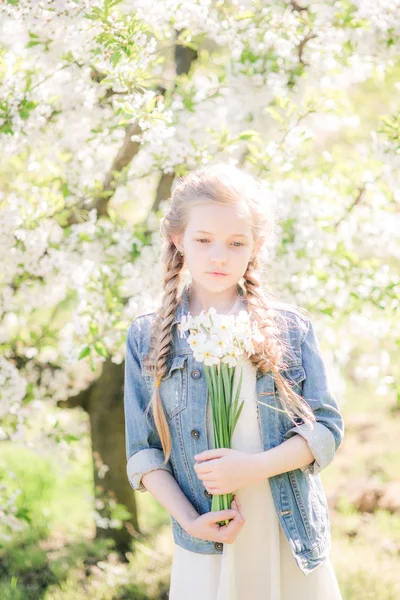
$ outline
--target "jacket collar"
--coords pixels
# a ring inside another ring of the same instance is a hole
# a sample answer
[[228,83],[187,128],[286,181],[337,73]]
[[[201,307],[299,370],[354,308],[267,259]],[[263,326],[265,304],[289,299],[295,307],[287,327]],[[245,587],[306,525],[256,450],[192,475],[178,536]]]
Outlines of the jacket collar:
[[188,293],[190,288],[190,284],[186,284],[182,291],[181,296],[176,309],[174,319],[172,323],[172,326],[177,323],[180,323],[183,315],[187,315],[189,312],[189,297]]

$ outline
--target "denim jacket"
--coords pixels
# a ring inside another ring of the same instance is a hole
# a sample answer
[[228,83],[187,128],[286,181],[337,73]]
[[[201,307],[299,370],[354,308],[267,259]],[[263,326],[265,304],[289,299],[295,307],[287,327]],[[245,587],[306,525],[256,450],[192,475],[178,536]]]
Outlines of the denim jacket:
[[[273,301],[272,305],[285,343],[284,360],[288,368],[281,372],[292,384],[296,392],[303,396],[315,414],[316,420],[311,428],[297,416],[294,425],[285,414],[258,403],[257,416],[265,451],[277,446],[293,435],[299,434],[306,440],[315,460],[307,466],[270,477],[269,481],[278,518],[299,568],[307,575],[328,557],[330,550],[331,534],[327,500],[319,474],[332,460],[344,436],[344,422],[335,397],[330,388],[318,341],[310,320],[291,304]],[[141,315],[133,320],[128,330],[126,346],[124,396],[127,470],[128,479],[133,489],[142,492],[147,491],[140,479],[144,474],[156,469],[165,469],[174,476],[183,492],[200,515],[211,510],[211,495],[204,487],[193,468],[195,464],[194,455],[208,449],[206,417],[208,397],[206,380],[201,363],[196,361],[185,337],[180,336],[177,325],[189,311],[188,288],[187,284],[183,290],[172,324],[173,344],[167,359],[167,370],[159,389],[171,433],[172,451],[169,461],[164,465],[164,456],[151,411],[146,416],[144,413],[154,391],[154,377],[142,363],[149,350],[150,329],[155,316],[154,312]],[[171,515],[174,542],[188,550],[205,554],[222,554],[224,544],[192,537]],[[256,391],[260,400],[282,409],[272,375],[256,372]],[[246,298],[241,297],[242,308],[246,309]]]

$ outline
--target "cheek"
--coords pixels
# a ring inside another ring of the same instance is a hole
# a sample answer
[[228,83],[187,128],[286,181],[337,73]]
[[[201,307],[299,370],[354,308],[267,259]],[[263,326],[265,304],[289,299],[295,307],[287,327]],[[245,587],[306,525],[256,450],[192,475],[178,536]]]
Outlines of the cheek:
[[188,261],[192,261],[194,263],[199,259],[206,258],[208,255],[210,250],[208,246],[199,244],[197,245],[189,246],[186,251],[186,256]]
[[241,265],[241,268],[246,269],[251,256],[251,254],[247,249],[245,250],[237,253],[237,263]]
[[206,251],[201,248],[197,249],[190,248],[185,251],[185,263],[192,273],[196,273],[204,270],[204,265],[207,261]]

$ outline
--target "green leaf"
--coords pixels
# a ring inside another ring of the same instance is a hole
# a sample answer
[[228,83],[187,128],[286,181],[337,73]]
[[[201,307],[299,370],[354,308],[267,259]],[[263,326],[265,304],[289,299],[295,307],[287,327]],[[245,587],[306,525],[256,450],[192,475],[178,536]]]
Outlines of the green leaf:
[[110,61],[114,68],[116,66],[120,60],[122,54],[120,50],[117,50],[113,52],[113,53],[110,57]]
[[252,130],[246,130],[242,132],[241,132],[239,136],[238,137],[239,140],[245,140],[243,141],[252,140],[258,137],[258,133],[256,131]]
[[243,407],[243,401],[242,403],[238,411],[237,412],[237,408],[239,401],[242,384],[243,376],[243,369],[241,366],[240,371],[240,375],[234,402],[234,418],[233,418],[231,434],[233,434],[235,427]]
[[67,441],[69,443],[75,441],[79,441],[79,438],[76,436],[72,434],[66,434],[64,437],[65,441]]
[[145,104],[145,110],[148,112],[152,112],[154,109],[156,105],[156,100],[157,102],[156,96],[154,96],[148,100]]
[[227,365],[221,362],[221,372],[223,387],[224,408],[225,416],[224,420],[226,433],[226,447],[230,447],[231,443],[231,431],[232,409],[232,404],[231,399],[232,395],[231,382],[227,369]]
[[285,119],[281,116],[277,110],[272,107],[267,107],[266,110],[271,116],[274,120],[283,125],[286,123]]
[[235,402],[238,402],[242,385],[243,373],[243,368],[241,367],[240,371],[240,375],[235,398]]
[[99,355],[105,357],[103,358],[108,358],[108,353],[103,343],[101,342],[95,342],[94,347],[96,351]]
[[91,322],[89,325],[89,329],[90,333],[94,336],[97,336],[99,332],[98,328],[98,324],[94,322]]
[[241,13],[234,15],[233,19],[236,21],[244,20],[247,19],[251,19],[254,17],[254,13],[253,12],[249,10],[246,10],[242,12]]
[[116,322],[113,327],[116,330],[126,330],[129,326],[129,321],[118,321],[120,322]]
[[84,358],[90,354],[91,352],[91,348],[88,346],[86,346],[86,347],[82,349],[78,356],[78,360],[80,360]]
[[235,414],[232,430],[232,434],[236,426],[238,420],[242,411],[244,403],[244,401],[242,401],[242,402],[236,415]]
[[26,521],[26,522],[30,524],[32,521],[30,514],[27,508],[19,508],[15,514],[15,517],[18,519],[22,519]]

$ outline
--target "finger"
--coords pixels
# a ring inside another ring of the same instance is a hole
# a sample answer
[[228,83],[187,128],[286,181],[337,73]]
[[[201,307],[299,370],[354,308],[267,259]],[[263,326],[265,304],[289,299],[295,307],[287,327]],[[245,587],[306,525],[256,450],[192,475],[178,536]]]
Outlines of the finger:
[[211,459],[215,458],[219,458],[223,456],[227,453],[227,449],[223,448],[218,448],[220,449],[210,449],[202,452],[193,456],[198,461],[202,461]]
[[219,483],[214,480],[213,481],[205,479],[206,478],[199,477],[199,479],[206,488],[213,487],[214,489],[218,489],[219,488],[218,484]]
[[236,494],[234,494],[232,502],[235,508],[243,515],[243,508],[240,500]]
[[243,527],[244,523],[244,521],[241,516],[239,512],[238,512],[227,522],[229,523],[219,528],[226,534],[229,534],[234,533],[238,531]]
[[213,487],[206,487],[207,491],[214,495],[222,495],[223,493],[219,488]]
[[218,482],[215,480],[214,480],[207,478],[203,478],[202,480],[204,485],[208,487],[211,487],[218,488]]
[[211,511],[213,512],[206,513],[211,523],[212,522],[217,522],[226,520],[234,518],[238,515],[237,511],[232,509],[224,509],[226,510],[215,511]]
[[197,474],[204,474],[212,472],[212,465],[208,464],[213,461],[206,461],[203,463],[195,464],[194,466],[194,470],[195,470]]
[[243,519],[245,519],[245,514],[244,516],[243,508],[241,502],[237,496],[238,495],[234,495],[234,501],[233,499],[234,504],[232,508],[237,509]]

